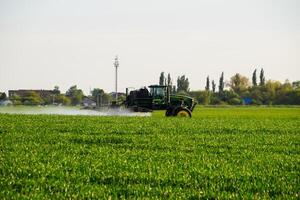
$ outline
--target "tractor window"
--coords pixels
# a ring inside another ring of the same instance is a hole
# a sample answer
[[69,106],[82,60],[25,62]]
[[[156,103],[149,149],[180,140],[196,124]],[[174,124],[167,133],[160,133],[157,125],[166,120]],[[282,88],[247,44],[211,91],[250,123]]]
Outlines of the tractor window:
[[158,98],[163,99],[165,96],[165,88],[155,87],[156,88],[151,88],[151,94],[154,98]]
[[158,96],[162,96],[163,97],[165,95],[164,88],[157,88],[157,94]]

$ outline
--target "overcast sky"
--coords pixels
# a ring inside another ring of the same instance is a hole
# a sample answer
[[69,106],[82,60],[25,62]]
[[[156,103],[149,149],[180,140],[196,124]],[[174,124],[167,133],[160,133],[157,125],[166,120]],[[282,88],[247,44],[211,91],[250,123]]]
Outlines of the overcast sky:
[[175,83],[177,76],[184,74],[189,78],[191,90],[203,89],[205,85],[205,77],[208,75],[217,81],[223,70],[227,79],[238,72],[250,78],[254,69],[264,67],[266,79],[285,80],[295,81],[300,79],[300,0],[93,0],[0,0],[0,91],[6,91],[10,89],[52,89],[57,84],[64,93],[72,85],[76,84],[87,93],[89,88],[99,87],[111,92],[114,88],[114,71],[113,64],[115,55],[119,55],[119,91],[125,91],[125,87],[130,86],[137,88],[158,82],[160,72],[171,73]]

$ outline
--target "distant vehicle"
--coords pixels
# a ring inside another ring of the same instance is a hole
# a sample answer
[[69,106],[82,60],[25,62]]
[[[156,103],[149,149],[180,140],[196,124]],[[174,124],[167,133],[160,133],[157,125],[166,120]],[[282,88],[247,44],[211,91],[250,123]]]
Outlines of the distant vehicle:
[[126,107],[131,109],[136,112],[150,112],[154,110],[166,110],[165,116],[170,117],[168,116],[192,117],[192,112],[196,104],[197,104],[194,99],[188,96],[180,95],[170,95],[170,86],[153,85],[149,86],[150,92],[146,87],[138,90],[134,90],[129,92],[129,88],[126,88],[126,99],[124,103]]

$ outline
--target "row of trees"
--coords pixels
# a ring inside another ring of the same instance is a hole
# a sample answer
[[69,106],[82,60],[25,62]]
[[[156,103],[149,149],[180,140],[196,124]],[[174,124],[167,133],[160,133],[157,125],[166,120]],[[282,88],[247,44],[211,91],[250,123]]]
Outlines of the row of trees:
[[[214,105],[219,104],[229,104],[238,105],[243,104],[266,105],[278,104],[279,105],[300,105],[300,81],[292,82],[286,81],[282,83],[278,81],[274,81],[270,80],[266,81],[264,71],[262,68],[257,77],[257,68],[253,72],[251,82],[250,82],[249,78],[238,73],[233,76],[227,81],[225,81],[224,72],[221,73],[218,84],[207,75],[206,81],[205,90],[190,91],[188,78],[184,75],[178,77],[175,86],[169,72],[166,77],[164,72],[161,72],[159,79],[159,85],[168,85],[172,87],[172,94],[178,93],[177,94],[189,95],[197,99],[200,104],[210,104]],[[49,104],[78,105],[82,103],[85,96],[82,90],[75,85],[69,88],[64,94],[60,92],[59,87],[55,86],[52,95],[47,95],[42,97],[37,93],[33,91],[29,91],[27,94],[20,96],[15,95],[9,98],[16,104],[34,105]],[[114,98],[99,88],[94,88],[88,98],[94,101],[99,105],[108,104]],[[8,99],[5,93],[0,93],[0,101]],[[119,96],[122,101],[125,96]]]
[[259,73],[259,81],[257,77],[257,68],[253,72],[251,81],[245,76],[238,73],[231,77],[228,82],[224,80],[224,72],[221,73],[219,80],[218,87],[214,80],[210,80],[210,76],[207,76],[206,81],[205,90],[190,91],[188,78],[184,75],[177,77],[177,88],[172,84],[172,80],[170,74],[168,74],[168,78],[165,78],[163,71],[160,75],[159,82],[160,85],[172,85],[172,89],[173,93],[189,95],[197,99],[200,104],[210,105],[224,104],[239,105],[243,104],[266,105],[300,105],[300,81],[298,81],[291,83],[288,80],[284,82],[270,80],[266,81],[264,71],[262,68]]
[[15,105],[47,105],[51,104],[72,105],[79,105],[83,103],[83,98],[86,97],[98,103],[99,104],[108,104],[112,99],[112,98],[109,94],[105,93],[103,89],[96,88],[92,90],[90,95],[89,96],[85,96],[82,90],[76,87],[78,86],[74,85],[73,85],[64,93],[65,94],[61,93],[58,86],[55,86],[53,91],[51,95],[40,96],[40,94],[34,91],[30,91],[26,92],[23,96],[13,95],[12,97],[8,98],[6,94],[0,92],[0,101],[6,100],[10,99],[13,103]]

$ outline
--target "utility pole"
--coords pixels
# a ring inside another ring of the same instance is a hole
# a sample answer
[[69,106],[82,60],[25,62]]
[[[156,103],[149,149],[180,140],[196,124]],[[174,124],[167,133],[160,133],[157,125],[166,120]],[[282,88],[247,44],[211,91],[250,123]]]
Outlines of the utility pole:
[[116,56],[114,64],[115,70],[115,99],[117,102],[118,96],[118,91],[117,93],[118,86],[117,88],[118,80],[118,69],[119,65],[118,56]]

